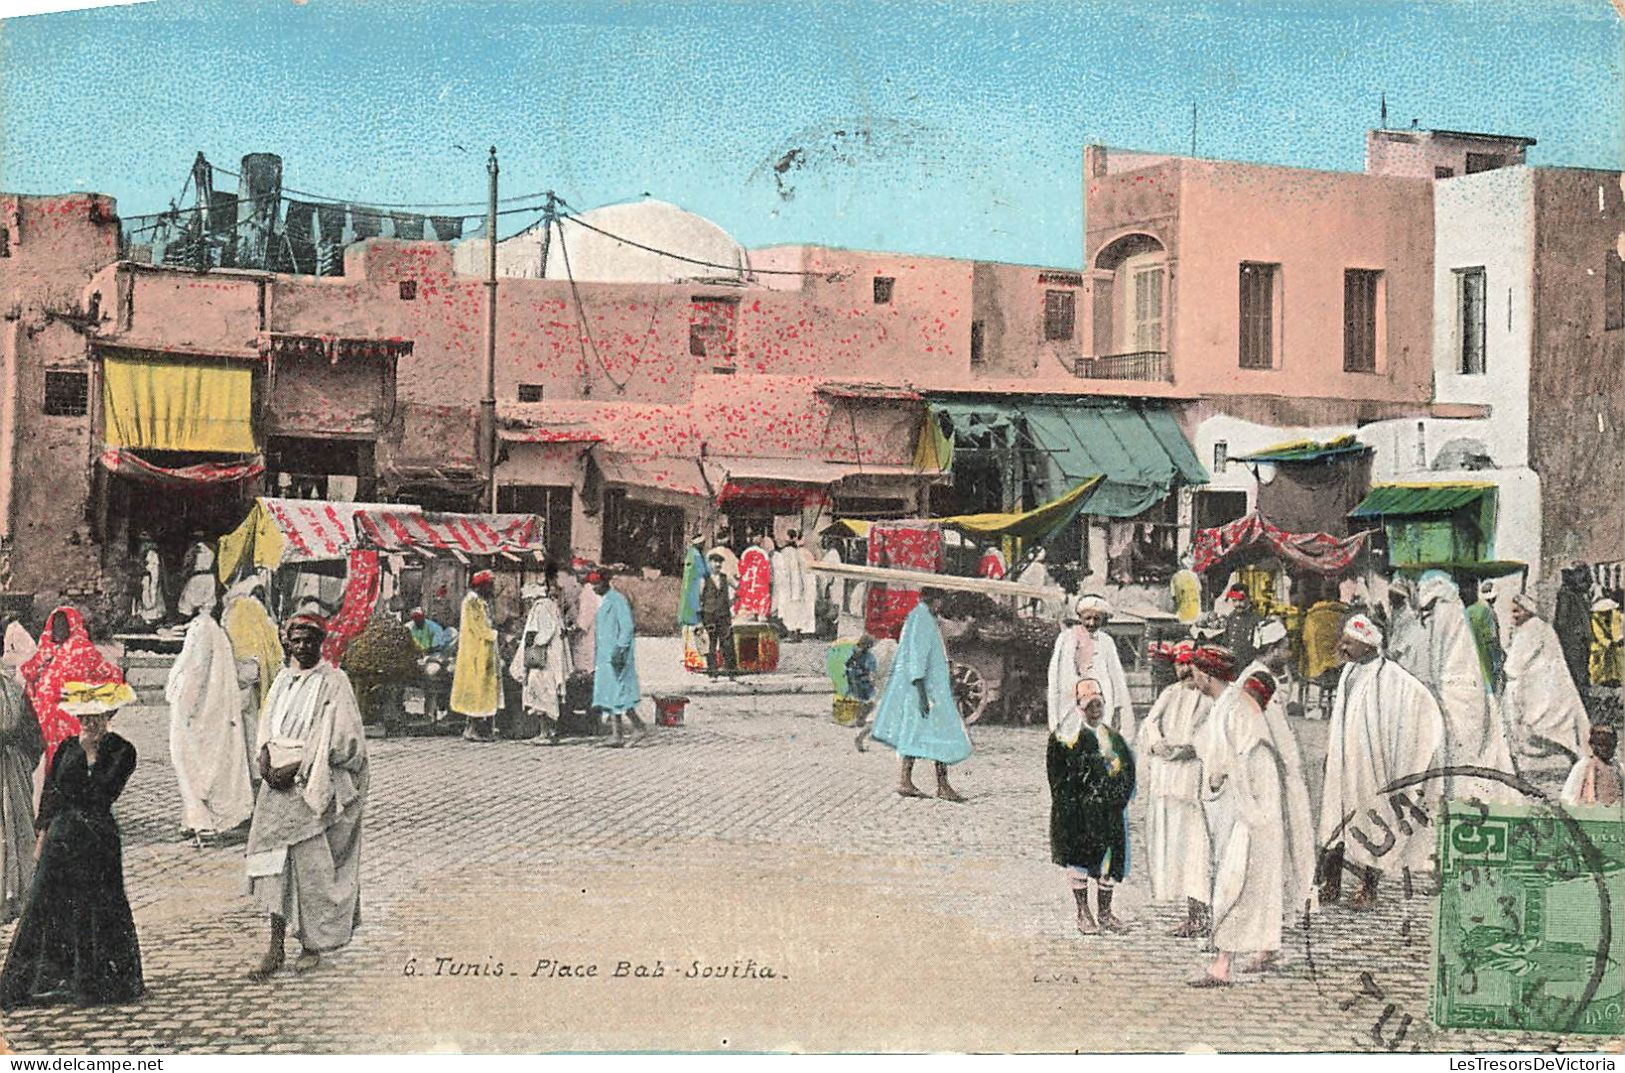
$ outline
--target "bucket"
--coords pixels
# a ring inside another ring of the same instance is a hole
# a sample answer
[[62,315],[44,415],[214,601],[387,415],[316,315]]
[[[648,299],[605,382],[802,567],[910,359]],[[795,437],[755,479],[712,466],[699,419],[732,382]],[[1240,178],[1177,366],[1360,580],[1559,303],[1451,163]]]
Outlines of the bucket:
[[836,696],[833,701],[833,717],[835,722],[842,726],[855,726],[861,718],[866,707],[866,702],[853,698]]
[[685,696],[657,695],[653,698],[655,706],[655,724],[664,727],[682,726],[684,710],[690,699]]

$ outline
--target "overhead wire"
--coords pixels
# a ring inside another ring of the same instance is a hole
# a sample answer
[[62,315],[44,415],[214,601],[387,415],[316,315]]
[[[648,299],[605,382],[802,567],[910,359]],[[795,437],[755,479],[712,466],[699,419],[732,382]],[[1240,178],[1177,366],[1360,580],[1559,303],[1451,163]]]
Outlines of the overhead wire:
[[729,264],[701,259],[679,254],[620,236],[584,220],[572,206],[560,199],[560,203],[572,211],[559,215],[558,219],[565,220],[628,246],[685,263],[721,269],[735,273],[757,275],[781,275],[808,278],[819,278],[834,281],[844,278],[846,274],[839,271],[822,272],[805,270],[757,268],[746,264]]
[[605,377],[618,393],[625,393],[626,383],[617,380],[600,353],[590,331],[578,285],[573,274],[567,244],[560,229],[559,245],[574,303],[578,322],[578,345],[581,350],[582,366],[586,367],[586,352],[590,344],[594,358],[604,373]]

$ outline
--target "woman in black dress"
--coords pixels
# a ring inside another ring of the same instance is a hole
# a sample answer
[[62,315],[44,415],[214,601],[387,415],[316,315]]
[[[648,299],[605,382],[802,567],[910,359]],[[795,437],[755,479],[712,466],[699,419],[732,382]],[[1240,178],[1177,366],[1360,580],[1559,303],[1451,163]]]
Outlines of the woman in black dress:
[[0,976],[0,1010],[30,1005],[120,1003],[138,999],[144,990],[137,936],[124,887],[120,831],[110,810],[136,766],[136,750],[127,740],[106,728],[117,708],[134,700],[134,693],[123,683],[92,684],[69,683],[64,690],[63,708],[81,719],[80,734],[63,742],[54,755],[44,785],[38,817],[38,861],[27,903]]
[[[1047,771],[1051,795],[1050,837],[1053,862],[1065,868],[1076,900],[1078,929],[1085,935],[1126,931],[1129,926],[1112,912],[1114,885],[1126,878],[1128,867],[1126,808],[1135,791],[1135,759],[1121,735],[1103,723],[1103,695],[1098,681],[1086,678],[1077,682],[1074,707],[1057,718],[1048,742]],[[1099,920],[1089,910],[1087,891],[1092,879],[1098,894]]]

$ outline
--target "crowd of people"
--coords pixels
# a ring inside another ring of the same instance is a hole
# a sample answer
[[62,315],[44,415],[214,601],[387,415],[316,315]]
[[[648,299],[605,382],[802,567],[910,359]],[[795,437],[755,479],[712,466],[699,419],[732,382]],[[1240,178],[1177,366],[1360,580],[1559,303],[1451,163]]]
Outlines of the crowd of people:
[[[1357,913],[1377,905],[1384,880],[1432,872],[1432,827],[1446,800],[1512,801],[1534,796],[1576,806],[1625,803],[1625,774],[1615,756],[1617,730],[1591,723],[1550,630],[1527,595],[1514,599],[1512,640],[1503,660],[1481,659],[1481,646],[1497,627],[1480,628],[1448,574],[1429,570],[1412,589],[1396,587],[1396,606],[1383,625],[1365,612],[1345,615],[1336,634],[1337,674],[1330,696],[1327,752],[1318,812],[1312,806],[1302,753],[1286,711],[1287,687],[1299,659],[1285,621],[1233,606],[1227,616],[1194,622],[1189,639],[1151,644],[1150,659],[1172,678],[1137,722],[1117,644],[1104,629],[1113,609],[1101,595],[1083,596],[1056,640],[1048,671],[1049,845],[1074,894],[1077,929],[1087,935],[1123,932],[1130,926],[1114,908],[1114,890],[1127,877],[1131,860],[1145,860],[1153,901],[1182,906],[1185,917],[1171,935],[1209,940],[1213,958],[1189,983],[1202,988],[1230,986],[1236,973],[1269,972],[1279,960],[1285,923],[1317,907],[1342,903]],[[906,619],[886,681],[875,686],[874,638],[864,636],[844,659],[845,696],[875,703],[873,725],[859,730],[858,747],[869,737],[892,746],[901,759],[897,794],[923,798],[912,777],[918,760],[934,763],[939,799],[962,802],[946,773],[972,751],[956,707],[935,590],[928,589]],[[1143,856],[1130,853],[1126,807],[1141,789],[1147,797]]]
[[[1276,966],[1287,920],[1340,901],[1356,912],[1377,904],[1385,880],[1431,869],[1429,823],[1446,799],[1494,802],[1549,795],[1571,805],[1621,805],[1625,791],[1614,726],[1593,725],[1576,682],[1571,647],[1525,594],[1513,596],[1506,644],[1488,598],[1466,605],[1452,577],[1430,570],[1412,585],[1395,584],[1382,614],[1352,612],[1339,618],[1324,775],[1317,812],[1284,699],[1304,660],[1282,619],[1257,613],[1239,589],[1226,593],[1225,615],[1194,618],[1187,639],[1152,644],[1153,680],[1168,682],[1138,716],[1104,596],[1078,598],[1054,642],[1046,682],[1050,849],[1073,894],[1077,930],[1092,936],[1131,928],[1113,900],[1133,861],[1144,860],[1152,898],[1184,910],[1173,936],[1208,939],[1213,956],[1190,983],[1213,988]],[[199,840],[243,838],[247,891],[268,920],[269,944],[250,974],[261,980],[283,969],[288,934],[298,940],[297,973],[347,944],[360,920],[360,852],[369,781],[366,735],[356,693],[329,644],[329,617],[305,604],[278,627],[267,608],[265,579],[249,576],[222,593],[204,556],[175,601],[180,648],[164,688],[184,834]],[[119,831],[111,809],[136,768],[136,750],[108,724],[136,695],[91,639],[79,611],[55,609],[37,639],[14,621],[6,631],[0,714],[0,921],[21,918],[0,977],[0,1009],[36,1003],[127,1001],[143,993],[140,950],[123,885]],[[611,727],[609,746],[643,739],[633,609],[606,569],[577,561],[523,587],[524,615],[504,631],[496,621],[494,574],[473,572],[454,630],[413,609],[403,624],[417,652],[450,665],[449,703],[471,741],[489,741],[515,687],[530,743],[557,743],[568,709],[585,708]],[[938,800],[964,802],[948,773],[973,751],[958,709],[943,630],[941,591],[928,587],[906,618],[885,674],[867,634],[844,655],[844,694],[873,709],[856,737],[889,745],[899,756],[898,795],[923,799],[914,768],[930,761]],[[678,617],[713,671],[729,667],[726,638],[741,620],[813,627],[816,586],[796,532],[781,550],[765,535],[738,557],[695,536],[686,550]],[[1140,791],[1147,795],[1142,854],[1131,851],[1127,806]],[[568,696],[585,679],[591,695]]]

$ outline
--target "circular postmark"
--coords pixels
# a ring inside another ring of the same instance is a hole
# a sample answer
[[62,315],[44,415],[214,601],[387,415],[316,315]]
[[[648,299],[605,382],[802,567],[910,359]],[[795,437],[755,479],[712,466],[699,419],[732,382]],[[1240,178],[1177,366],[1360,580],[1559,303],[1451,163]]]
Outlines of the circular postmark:
[[[1564,1035],[1618,1023],[1617,1001],[1593,1008],[1610,973],[1614,906],[1606,877],[1610,857],[1597,843],[1606,842],[1619,858],[1618,840],[1595,822],[1577,817],[1540,787],[1515,775],[1479,766],[1445,766],[1396,778],[1367,800],[1356,801],[1317,848],[1315,881],[1323,897],[1321,909],[1306,908],[1301,924],[1304,955],[1316,990],[1352,1016],[1370,1018],[1360,1044],[1420,1052],[1434,1037],[1444,1046],[1459,1043],[1437,1033],[1462,1028],[1509,1034],[1542,1033],[1538,1041],[1520,1034],[1519,1046],[1555,1050]],[[1351,900],[1371,914],[1337,913],[1344,921],[1371,920],[1354,949],[1341,944],[1329,902],[1348,902],[1351,882],[1358,887]],[[1524,799],[1513,805],[1489,805],[1475,795],[1445,803],[1440,789],[1463,784],[1488,790],[1504,787]],[[1419,968],[1432,993],[1418,1002],[1413,989]]]

